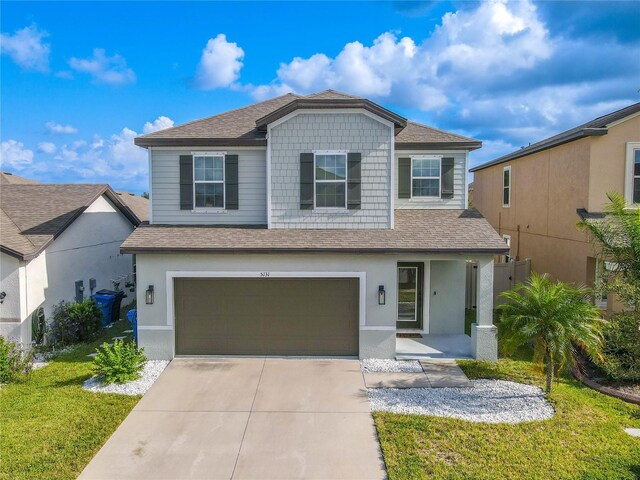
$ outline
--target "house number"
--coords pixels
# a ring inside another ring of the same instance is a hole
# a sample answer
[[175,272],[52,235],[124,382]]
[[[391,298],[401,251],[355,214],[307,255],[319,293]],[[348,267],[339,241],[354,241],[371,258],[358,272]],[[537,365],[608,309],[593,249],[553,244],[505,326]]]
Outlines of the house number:
[[270,276],[270,272],[260,272],[260,277],[268,277]]

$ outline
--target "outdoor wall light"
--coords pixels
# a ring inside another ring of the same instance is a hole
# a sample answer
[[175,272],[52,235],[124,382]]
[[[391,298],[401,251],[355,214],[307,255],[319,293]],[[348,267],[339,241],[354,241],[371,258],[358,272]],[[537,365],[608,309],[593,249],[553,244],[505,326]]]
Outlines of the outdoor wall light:
[[145,293],[146,304],[153,304],[154,302],[154,286],[149,284],[148,288]]
[[0,291],[0,304],[2,304],[3,303],[5,298],[6,298],[6,292],[2,291],[1,293]]
[[385,290],[384,285],[379,285],[378,294],[378,301],[379,305],[385,305],[386,303],[386,294]]

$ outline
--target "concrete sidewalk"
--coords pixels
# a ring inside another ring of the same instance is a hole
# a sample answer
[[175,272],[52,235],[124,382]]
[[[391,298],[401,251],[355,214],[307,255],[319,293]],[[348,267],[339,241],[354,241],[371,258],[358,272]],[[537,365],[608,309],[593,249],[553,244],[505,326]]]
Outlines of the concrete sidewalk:
[[80,475],[80,479],[342,479],[384,479],[386,472],[358,360],[338,360],[239,358],[235,359],[175,359]]

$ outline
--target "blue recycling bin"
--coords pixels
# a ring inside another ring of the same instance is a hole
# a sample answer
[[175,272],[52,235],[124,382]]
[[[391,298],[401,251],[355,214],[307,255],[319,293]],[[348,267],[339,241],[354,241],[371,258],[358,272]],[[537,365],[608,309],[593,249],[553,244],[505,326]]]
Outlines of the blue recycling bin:
[[116,299],[116,295],[106,294],[97,294],[92,295],[91,297],[96,303],[102,313],[103,319],[103,325],[106,326],[110,324],[112,320],[112,310]]
[[136,344],[137,346],[138,342],[137,321],[137,309],[133,308],[127,312],[127,320],[131,323]]

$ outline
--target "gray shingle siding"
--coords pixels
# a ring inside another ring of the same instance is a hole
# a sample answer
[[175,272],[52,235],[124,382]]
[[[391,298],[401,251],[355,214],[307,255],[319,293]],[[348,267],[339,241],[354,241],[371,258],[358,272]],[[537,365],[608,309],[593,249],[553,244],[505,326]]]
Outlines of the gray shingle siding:
[[[152,222],[158,224],[267,224],[266,193],[266,150],[248,150],[224,148],[213,149],[196,148],[192,149],[169,150],[152,149]],[[239,206],[238,210],[228,210],[224,213],[195,213],[190,210],[180,210],[179,159],[179,155],[190,155],[192,151],[205,151],[207,150],[224,151],[238,155]]]
[[[311,114],[300,114],[272,128],[270,133],[271,157],[271,228],[390,228],[390,144],[391,128],[361,113],[316,113]],[[299,175],[300,153],[311,152],[315,150],[345,150],[361,153],[361,209],[335,213],[321,213],[317,211],[300,209]]]

